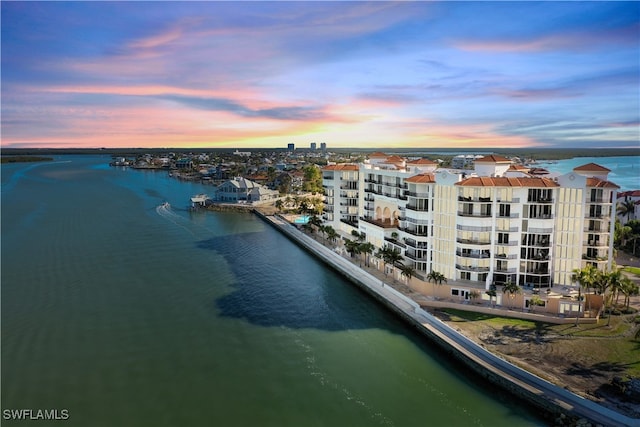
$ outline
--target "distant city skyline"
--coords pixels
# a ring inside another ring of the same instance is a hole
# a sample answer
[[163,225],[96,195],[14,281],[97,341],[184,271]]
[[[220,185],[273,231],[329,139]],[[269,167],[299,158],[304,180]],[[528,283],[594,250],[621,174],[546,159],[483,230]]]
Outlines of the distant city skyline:
[[102,147],[285,148],[290,142],[301,148],[323,140],[329,148],[353,147],[462,148],[491,149],[509,147],[587,148],[640,147],[640,2],[119,2],[5,2],[0,2],[2,31],[2,147]]

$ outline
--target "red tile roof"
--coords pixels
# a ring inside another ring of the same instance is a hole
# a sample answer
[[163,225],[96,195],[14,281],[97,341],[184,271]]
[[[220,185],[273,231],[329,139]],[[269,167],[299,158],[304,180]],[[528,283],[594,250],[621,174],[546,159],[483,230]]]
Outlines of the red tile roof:
[[405,182],[412,183],[435,183],[435,176],[432,174],[427,173],[423,174],[420,174],[412,176],[406,179],[405,178]]
[[587,187],[604,188],[620,188],[619,186],[614,183],[596,178],[590,177],[592,178],[587,178],[586,183]]
[[387,163],[399,163],[404,162],[405,159],[396,155],[392,155],[394,156],[389,156],[386,160]]
[[325,166],[322,170],[348,170],[355,171],[359,170],[359,169],[358,165],[354,164],[335,164],[333,165],[329,165]]
[[437,163],[430,160],[426,158],[421,158],[419,159],[411,160],[407,162],[408,164],[415,165],[437,165]]
[[525,167],[526,166],[513,164],[509,167],[508,171],[520,171],[525,172],[529,170],[529,168]]
[[504,157],[496,155],[489,155],[475,160],[475,162],[486,163],[511,163],[511,160],[508,159]]
[[597,164],[593,163],[589,163],[584,165],[576,167],[572,170],[577,171],[599,172],[611,172],[611,170],[607,168]]
[[558,187],[559,185],[550,179],[541,177],[471,177],[457,183],[454,185],[465,186],[503,187]]
[[371,154],[370,153],[369,158],[387,158],[388,156],[388,155],[382,152],[375,152]]

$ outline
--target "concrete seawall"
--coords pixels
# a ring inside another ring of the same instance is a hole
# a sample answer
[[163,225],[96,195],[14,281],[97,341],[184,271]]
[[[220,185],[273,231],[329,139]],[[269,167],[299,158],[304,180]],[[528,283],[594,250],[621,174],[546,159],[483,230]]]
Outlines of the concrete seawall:
[[551,422],[564,414],[566,425],[572,425],[580,418],[597,425],[640,427],[640,419],[632,419],[581,397],[548,382],[522,369],[491,353],[420,308],[419,304],[345,259],[340,255],[306,235],[285,220],[276,216],[268,216],[254,210],[257,216],[276,228],[294,242],[342,275],[387,308],[402,318],[447,353],[482,377],[517,396],[526,402],[544,411]]

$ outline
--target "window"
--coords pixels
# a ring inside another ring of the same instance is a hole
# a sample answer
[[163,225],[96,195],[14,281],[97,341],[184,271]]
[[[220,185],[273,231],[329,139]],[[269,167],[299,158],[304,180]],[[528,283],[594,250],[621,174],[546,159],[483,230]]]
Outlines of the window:
[[499,207],[499,216],[502,217],[509,217],[510,215],[510,207],[512,207],[508,204],[500,204]]
[[508,244],[509,242],[509,234],[507,233],[498,233],[498,243],[503,244]]

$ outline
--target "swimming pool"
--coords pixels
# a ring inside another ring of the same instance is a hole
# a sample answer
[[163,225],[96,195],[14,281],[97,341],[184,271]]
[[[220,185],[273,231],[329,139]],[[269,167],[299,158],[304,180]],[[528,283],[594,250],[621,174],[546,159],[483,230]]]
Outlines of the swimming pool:
[[310,216],[304,215],[306,216],[301,216],[297,217],[294,221],[294,223],[299,224],[305,224],[309,222]]

